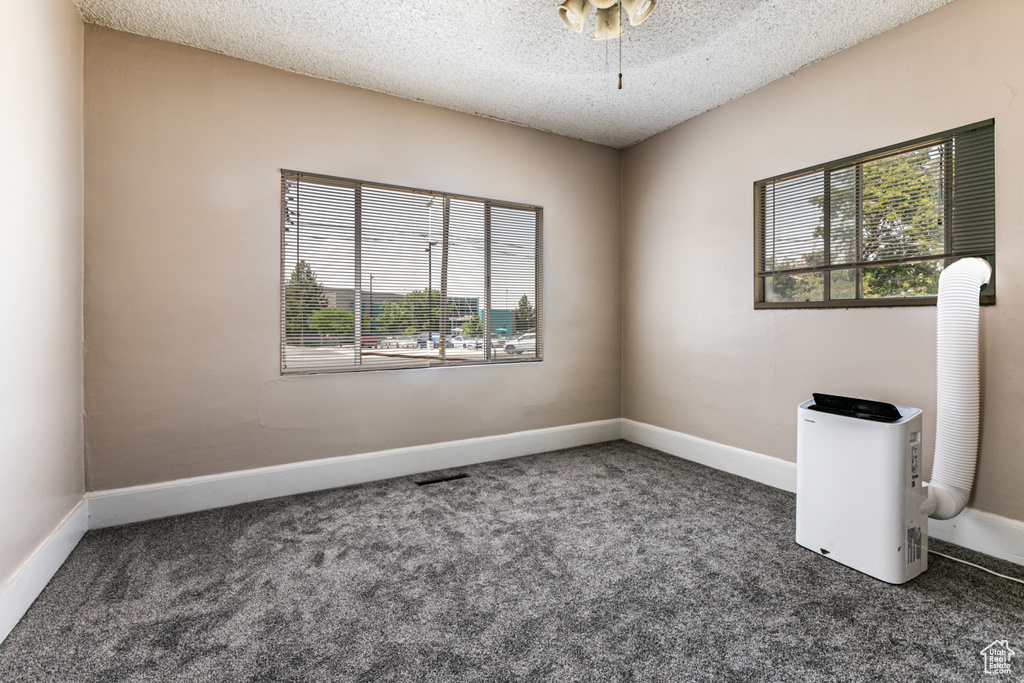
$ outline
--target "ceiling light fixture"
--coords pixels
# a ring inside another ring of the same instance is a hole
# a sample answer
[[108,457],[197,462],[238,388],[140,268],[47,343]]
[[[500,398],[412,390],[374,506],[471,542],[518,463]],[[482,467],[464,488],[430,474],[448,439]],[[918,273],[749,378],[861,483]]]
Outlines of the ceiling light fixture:
[[[657,4],[657,0],[605,0],[566,0],[557,9],[558,15],[569,28],[577,32],[581,32],[592,11],[596,9],[596,22],[594,40],[606,40],[623,36],[621,21],[621,10],[625,10],[631,25],[637,26],[648,18]],[[618,89],[622,90],[621,55],[621,41],[619,47],[619,76]]]
[[557,8],[559,16],[568,27],[577,32],[581,32],[592,11],[596,9],[596,27],[594,40],[605,40],[618,37],[623,34],[620,18],[620,7],[626,11],[630,24],[636,27],[648,18],[657,4],[657,0],[606,0],[567,0]]
[[621,26],[621,15],[620,8],[617,2],[613,2],[611,6],[607,7],[598,8],[596,14],[596,28],[594,36],[594,40],[604,40],[620,37],[623,33]]

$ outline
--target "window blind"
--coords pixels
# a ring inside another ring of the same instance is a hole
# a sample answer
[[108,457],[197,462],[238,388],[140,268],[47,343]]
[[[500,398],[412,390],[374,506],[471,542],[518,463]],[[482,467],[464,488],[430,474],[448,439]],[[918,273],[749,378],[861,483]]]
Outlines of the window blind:
[[[755,307],[934,304],[941,268],[964,256],[979,256],[995,262],[994,124],[992,120],[755,183]],[[994,280],[981,294],[981,303],[994,303]]]
[[284,374],[396,369],[532,361],[542,359],[542,207],[284,170],[281,174],[281,367]]

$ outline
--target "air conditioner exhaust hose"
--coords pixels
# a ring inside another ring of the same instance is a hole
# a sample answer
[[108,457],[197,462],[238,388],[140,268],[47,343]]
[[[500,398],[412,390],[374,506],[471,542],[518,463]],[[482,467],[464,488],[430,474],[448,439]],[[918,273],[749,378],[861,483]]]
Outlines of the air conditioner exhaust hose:
[[927,498],[922,511],[937,519],[949,519],[959,514],[967,504],[973,484],[977,458],[979,427],[979,354],[978,347],[979,291],[991,278],[991,266],[982,258],[963,258],[941,271],[937,309],[937,396],[935,453],[931,480],[927,485]]

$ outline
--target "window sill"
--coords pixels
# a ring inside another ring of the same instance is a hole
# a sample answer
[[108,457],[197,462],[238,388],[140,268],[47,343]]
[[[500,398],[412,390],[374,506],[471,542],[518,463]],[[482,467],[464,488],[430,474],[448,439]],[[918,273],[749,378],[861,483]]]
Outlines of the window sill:
[[[913,306],[935,306],[937,302],[937,297],[913,297],[915,298],[859,300],[808,301],[800,302],[754,302],[754,310],[779,309],[812,309],[883,308]],[[996,304],[995,296],[981,296],[979,302],[983,307]]]

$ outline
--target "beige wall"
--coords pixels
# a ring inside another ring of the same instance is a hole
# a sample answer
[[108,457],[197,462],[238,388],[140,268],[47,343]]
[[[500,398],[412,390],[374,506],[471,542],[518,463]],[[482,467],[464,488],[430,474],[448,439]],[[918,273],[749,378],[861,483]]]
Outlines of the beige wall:
[[0,30],[0,160],[0,242],[0,357],[3,361],[0,403],[0,554],[0,592],[21,565],[79,501],[83,492],[82,379],[82,74],[83,24],[71,0],[37,0],[5,4]]
[[983,434],[974,508],[1024,520],[1024,342],[1024,122],[1024,4],[1015,0],[960,0],[825,60],[635,146],[624,153],[624,416],[791,461],[795,459],[795,406],[816,391],[875,398],[923,408],[927,439],[934,441],[934,308],[753,311],[753,181],[992,117],[996,119],[998,305],[983,310]]
[[[755,312],[752,306],[752,181],[991,117],[997,118],[998,305],[983,312],[985,418],[975,507],[1024,520],[1024,464],[1015,446],[1024,440],[1024,357],[1015,340],[1024,324],[1020,185],[1024,179],[1024,50],[1016,31],[1024,22],[1024,5],[998,0],[959,1],[637,145],[622,155],[625,203],[620,308],[619,203],[619,154],[609,149],[258,66],[192,49],[93,27],[86,29],[86,380],[88,489],[103,489],[296,461],[614,417],[632,418],[793,461],[795,449],[795,405],[815,391],[863,395],[924,408],[928,435],[934,436],[934,308]],[[280,378],[278,370],[278,174],[281,167],[542,204],[545,208],[546,361],[537,365]],[[624,345],[616,342],[621,313]],[[456,405],[459,412],[424,408]]]
[[[297,75],[185,47],[89,26],[85,38],[86,222],[86,381],[88,489],[106,489],[297,461],[618,417],[620,409],[620,258],[619,151]],[[545,207],[545,362],[515,366],[399,371],[281,378],[279,371],[279,171],[281,167],[537,204]]]

